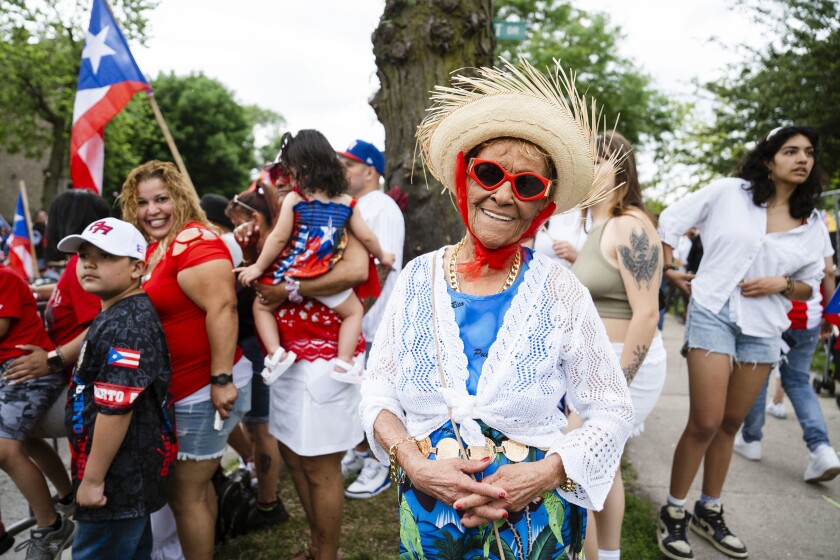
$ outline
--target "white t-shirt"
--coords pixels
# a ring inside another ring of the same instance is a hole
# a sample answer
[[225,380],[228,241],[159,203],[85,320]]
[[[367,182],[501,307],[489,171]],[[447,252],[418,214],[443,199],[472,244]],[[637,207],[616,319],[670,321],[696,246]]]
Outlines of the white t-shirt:
[[378,299],[365,315],[362,323],[363,333],[368,342],[372,342],[382,317],[388,299],[393,289],[402,267],[405,232],[404,218],[399,207],[393,199],[382,191],[376,190],[368,193],[358,198],[357,206],[367,224],[377,236],[383,251],[396,254],[394,266],[387,276]]
[[[586,241],[587,234],[581,223],[581,214],[580,210],[575,209],[570,211],[552,216],[547,223],[547,233],[545,227],[540,228],[535,237],[534,251],[547,256],[560,263],[568,270],[573,264],[565,259],[558,259],[552,247],[553,241],[563,241],[567,242],[579,251]],[[587,211],[587,226],[591,226],[591,214]]]

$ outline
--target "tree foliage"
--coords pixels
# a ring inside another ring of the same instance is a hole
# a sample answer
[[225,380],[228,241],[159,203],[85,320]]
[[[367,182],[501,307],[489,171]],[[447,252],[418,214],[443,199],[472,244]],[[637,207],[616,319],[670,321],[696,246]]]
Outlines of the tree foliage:
[[[0,0],[0,115],[0,147],[12,153],[22,152],[29,157],[40,157],[45,151],[50,154],[48,168],[45,173],[43,208],[54,198],[59,179],[65,175],[69,163],[68,147],[73,105],[89,11],[89,0]],[[147,23],[144,14],[158,3],[154,0],[113,0],[111,4],[127,38],[143,43]]]
[[494,0],[495,19],[527,21],[526,40],[521,43],[499,40],[496,49],[497,54],[509,59],[523,56],[539,68],[553,65],[553,59],[560,59],[564,68],[572,68],[577,74],[577,87],[595,97],[604,110],[608,126],[612,126],[620,114],[618,130],[634,144],[657,139],[665,132],[673,131],[678,123],[676,105],[654,87],[652,78],[639,69],[632,61],[619,53],[623,36],[620,28],[612,24],[607,13],[589,12],[573,7],[570,2],[563,0]]
[[[248,183],[251,170],[260,163],[254,141],[253,130],[256,125],[268,126],[270,137],[275,139],[283,122],[282,117],[276,113],[253,106],[246,107],[239,104],[231,91],[220,82],[201,73],[179,76],[172,73],[163,73],[151,81],[155,96],[192,180],[200,195],[211,192],[231,195],[242,190]],[[172,161],[172,155],[157,125],[148,102],[143,96],[136,96],[129,104],[106,128],[106,158],[105,183],[109,190],[119,191],[124,179],[133,167],[151,159]]]
[[766,29],[767,44],[757,47],[740,46],[741,61],[726,68],[722,79],[702,84],[704,93],[712,98],[713,114],[710,120],[695,120],[678,144],[675,161],[696,168],[695,179],[702,182],[713,176],[728,175],[747,150],[759,139],[778,126],[801,124],[812,126],[820,132],[824,150],[821,161],[835,187],[840,185],[840,52],[840,0],[740,0],[740,8],[748,11],[756,21]]

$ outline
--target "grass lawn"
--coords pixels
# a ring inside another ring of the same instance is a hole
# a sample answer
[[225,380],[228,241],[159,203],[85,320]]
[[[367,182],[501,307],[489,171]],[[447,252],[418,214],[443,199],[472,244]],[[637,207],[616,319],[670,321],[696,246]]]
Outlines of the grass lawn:
[[[392,485],[388,490],[369,500],[346,500],[342,527],[341,544],[345,560],[399,560],[399,528],[396,487]],[[307,547],[309,532],[305,517],[288,476],[284,473],[281,479],[281,496],[291,516],[288,522],[274,529],[268,529],[231,540],[222,547],[220,558],[224,560],[283,560]],[[623,468],[627,497],[622,556],[636,560],[661,559],[656,543],[654,507],[633,494],[635,486],[635,472],[630,464],[623,460]]]

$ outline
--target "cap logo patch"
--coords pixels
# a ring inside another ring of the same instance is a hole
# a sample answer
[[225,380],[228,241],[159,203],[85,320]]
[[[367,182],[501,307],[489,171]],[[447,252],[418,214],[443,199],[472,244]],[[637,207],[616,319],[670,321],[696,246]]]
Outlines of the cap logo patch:
[[102,235],[106,235],[113,230],[113,227],[108,225],[103,219],[94,223],[89,226],[89,233],[102,233]]

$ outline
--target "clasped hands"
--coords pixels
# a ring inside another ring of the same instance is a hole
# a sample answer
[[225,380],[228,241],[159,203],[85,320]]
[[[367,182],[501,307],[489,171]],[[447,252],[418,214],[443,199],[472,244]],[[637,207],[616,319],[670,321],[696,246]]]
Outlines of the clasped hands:
[[476,527],[508,517],[508,512],[522,511],[537,497],[547,490],[555,488],[559,483],[560,458],[556,455],[536,462],[508,464],[499,467],[497,471],[478,482],[469,475],[481,472],[488,466],[489,458],[482,460],[464,460],[459,458],[440,460],[419,459],[406,469],[410,479],[418,489],[463,513],[460,523],[467,528]]

